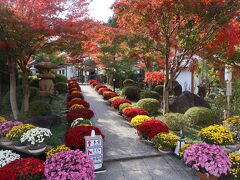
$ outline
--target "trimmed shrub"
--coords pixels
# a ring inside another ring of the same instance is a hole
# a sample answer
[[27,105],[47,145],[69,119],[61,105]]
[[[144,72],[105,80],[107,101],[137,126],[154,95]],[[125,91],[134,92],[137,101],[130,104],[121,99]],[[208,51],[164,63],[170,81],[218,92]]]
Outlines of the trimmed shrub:
[[183,130],[187,127],[189,123],[187,119],[184,115],[185,114],[175,113],[168,113],[164,115],[164,118],[170,129],[170,130],[174,131],[178,131]]
[[146,98],[153,98],[159,100],[160,98],[159,92],[158,94],[156,91],[147,90],[143,90],[140,94],[141,99]]
[[31,80],[30,80],[29,84],[32,88],[33,87],[39,88],[39,83],[40,79],[39,78],[35,78]]
[[159,93],[160,96],[163,96],[164,85],[159,85],[155,86],[153,90],[158,93]]
[[127,79],[123,81],[123,85],[124,87],[129,86],[133,86],[135,84],[134,80],[130,79]]
[[145,139],[149,139],[150,140],[155,136],[160,133],[169,133],[169,129],[167,124],[164,122],[160,120],[148,120],[146,121],[145,121],[141,124],[138,126],[137,127],[137,128],[139,135]]
[[139,100],[137,104],[138,104],[139,107],[144,109],[151,114],[156,114],[158,111],[160,107],[160,102],[158,100],[151,98],[145,98],[140,100]]
[[60,74],[56,74],[54,80],[55,83],[64,82],[62,83],[67,83],[68,80],[66,76]]
[[33,118],[34,117],[38,117],[51,115],[52,111],[51,112],[51,107],[47,102],[39,100],[31,102],[29,107],[28,116]]
[[124,110],[123,113],[123,114],[126,118],[131,119],[138,115],[145,115],[149,116],[149,113],[142,108],[128,108]]
[[189,109],[185,112],[185,117],[188,119],[191,124],[202,126],[206,126],[214,124],[218,121],[216,117],[216,116],[212,110],[204,107],[193,107]]
[[122,91],[122,95],[129,99],[139,99],[141,90],[139,87],[135,86],[127,86],[123,88]]
[[57,91],[61,94],[68,92],[67,91],[67,87],[66,83],[60,82],[59,82],[55,84],[55,87]]
[[123,112],[125,108],[133,107],[132,106],[132,104],[128,103],[124,103],[119,106],[119,111],[122,112]]

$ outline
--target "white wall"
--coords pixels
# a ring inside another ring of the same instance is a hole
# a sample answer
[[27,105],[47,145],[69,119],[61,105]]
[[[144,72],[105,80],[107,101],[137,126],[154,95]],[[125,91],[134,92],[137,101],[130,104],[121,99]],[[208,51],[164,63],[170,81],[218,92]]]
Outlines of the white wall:
[[57,74],[60,74],[65,76],[69,79],[73,77],[77,76],[77,72],[75,68],[72,66],[68,66],[66,67],[62,67],[57,69]]
[[[177,81],[181,84],[183,92],[184,91],[191,91],[191,72],[187,71],[182,71],[184,72],[181,72],[177,79]],[[195,86],[194,84],[195,89],[194,92],[197,93],[198,91],[198,90],[197,86],[199,85],[199,81],[198,77],[195,76],[194,81],[195,79]]]

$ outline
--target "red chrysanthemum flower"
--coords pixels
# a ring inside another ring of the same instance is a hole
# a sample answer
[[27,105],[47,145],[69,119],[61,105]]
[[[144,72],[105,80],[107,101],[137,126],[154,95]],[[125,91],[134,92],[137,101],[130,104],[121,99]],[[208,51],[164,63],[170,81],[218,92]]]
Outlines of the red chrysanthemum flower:
[[124,98],[119,98],[114,100],[113,99],[112,104],[115,109],[118,109],[120,105],[124,103],[129,103],[129,104],[133,103],[129,100]]
[[72,93],[68,95],[68,101],[70,101],[75,98],[79,98],[83,99],[84,98],[83,94],[79,91],[73,91]]
[[98,82],[97,80],[89,80],[88,83],[91,84]]
[[95,90],[99,90],[101,88],[107,88],[105,85],[101,84],[95,86]]
[[0,168],[0,175],[1,179],[6,180],[24,179],[31,178],[29,177],[33,178],[36,176],[42,177],[41,176],[43,175],[44,171],[44,162],[41,160],[34,158],[22,158],[15,160],[4,166],[5,167]]
[[67,120],[70,125],[75,119],[80,118],[87,119],[91,119],[94,115],[93,111],[87,108],[83,108],[85,109],[73,109],[67,113]]
[[104,135],[101,132],[99,128],[91,126],[76,126],[76,127],[68,129],[65,135],[65,142],[66,146],[70,147],[72,149],[79,149],[83,151],[85,150],[85,143],[84,136],[90,136],[91,134],[91,132],[94,128],[96,136],[97,135],[101,135],[104,139]]
[[126,118],[131,119],[138,115],[145,115],[149,116],[149,113],[145,110],[142,108],[126,108],[123,112],[123,114]]
[[145,121],[141,124],[137,126],[137,129],[140,134],[145,138],[150,140],[156,135],[160,133],[168,133],[169,131],[168,125],[164,122],[160,120],[148,120],[146,121]]
[[109,91],[105,91],[103,94],[104,99],[107,100],[108,100],[114,97],[118,96],[119,95],[115,92]]
[[91,107],[90,106],[89,103],[84,100],[83,100],[79,98],[75,98],[73,99],[67,103],[67,108],[69,108],[73,105],[75,104],[82,105],[87,108]]
[[102,94],[106,91],[113,91],[111,89],[107,88],[100,88],[98,91],[99,94]]

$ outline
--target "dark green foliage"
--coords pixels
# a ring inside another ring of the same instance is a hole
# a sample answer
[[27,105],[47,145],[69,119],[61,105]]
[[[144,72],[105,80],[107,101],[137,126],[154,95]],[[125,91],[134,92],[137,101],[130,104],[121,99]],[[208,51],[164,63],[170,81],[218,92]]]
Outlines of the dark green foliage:
[[55,84],[55,87],[57,91],[61,94],[68,92],[67,91],[67,84],[63,82],[59,82]]
[[55,78],[54,80],[55,84],[59,82],[67,83],[67,77],[65,77],[65,76],[60,74],[56,74],[55,77]]
[[31,100],[36,97],[39,96],[39,88],[33,87],[29,87],[30,95],[30,100]]
[[127,79],[123,81],[123,85],[124,87],[128,86],[132,86],[136,83],[131,79]]
[[149,112],[149,113],[153,115],[153,114],[157,114],[159,109],[160,109],[160,102],[158,100],[151,98],[146,98],[139,100],[137,104],[138,104],[138,107],[142,108]]
[[215,113],[211,109],[203,107],[192,107],[185,112],[185,116],[189,121],[192,125],[196,125],[203,126],[205,127],[213,124],[218,123],[218,118],[217,118]]
[[52,113],[50,104],[46,102],[41,100],[39,100],[31,102],[29,107],[28,116],[32,118],[33,117],[37,117],[51,115],[51,113]]
[[141,99],[146,98],[153,98],[159,100],[160,98],[159,92],[158,94],[156,91],[147,90],[143,90],[140,95]]
[[132,100],[136,100],[139,99],[141,90],[139,87],[135,86],[127,86],[123,88],[122,91],[122,95],[125,96],[127,96],[125,97]]
[[40,79],[36,78],[35,78],[31,80],[30,81],[30,86],[33,87],[39,88],[39,83]]
[[157,94],[158,92],[160,96],[163,96],[163,92],[164,86],[162,85],[158,85],[156,86],[155,86],[153,90],[157,92]]

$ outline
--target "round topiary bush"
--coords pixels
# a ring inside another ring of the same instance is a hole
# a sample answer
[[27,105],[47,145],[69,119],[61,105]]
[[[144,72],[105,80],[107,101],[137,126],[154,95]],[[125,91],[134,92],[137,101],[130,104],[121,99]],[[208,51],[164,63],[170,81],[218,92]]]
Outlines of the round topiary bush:
[[141,90],[139,87],[135,86],[127,86],[123,88],[122,91],[122,95],[129,99],[139,99]]
[[138,103],[137,103],[140,108],[142,108],[151,114],[156,114],[158,111],[160,107],[160,102],[158,100],[151,98],[145,98],[140,100],[139,99]]
[[60,74],[56,74],[54,80],[55,83],[64,82],[62,83],[67,83],[68,80],[66,76]]
[[146,98],[153,98],[159,100],[160,98],[159,92],[158,94],[156,91],[147,90],[143,90],[140,94],[141,99]]
[[164,115],[164,118],[170,129],[170,130],[174,131],[178,131],[183,130],[186,128],[189,123],[187,119],[184,115],[185,114],[175,113],[168,113]]
[[55,87],[57,91],[61,94],[66,93],[68,88],[66,83],[62,82],[59,82],[55,84]]
[[158,85],[156,86],[155,86],[153,90],[157,92],[157,94],[158,92],[160,96],[163,96],[164,85]]
[[193,107],[189,109],[185,112],[185,117],[188,119],[191,124],[196,125],[202,126],[206,126],[214,124],[218,121],[214,112],[210,109],[203,107]]
[[51,112],[51,107],[47,102],[39,100],[31,102],[29,107],[28,116],[32,118],[33,117],[38,117],[51,115],[52,111]]
[[128,86],[132,86],[136,83],[131,79],[127,79],[123,81],[123,85],[124,87]]

